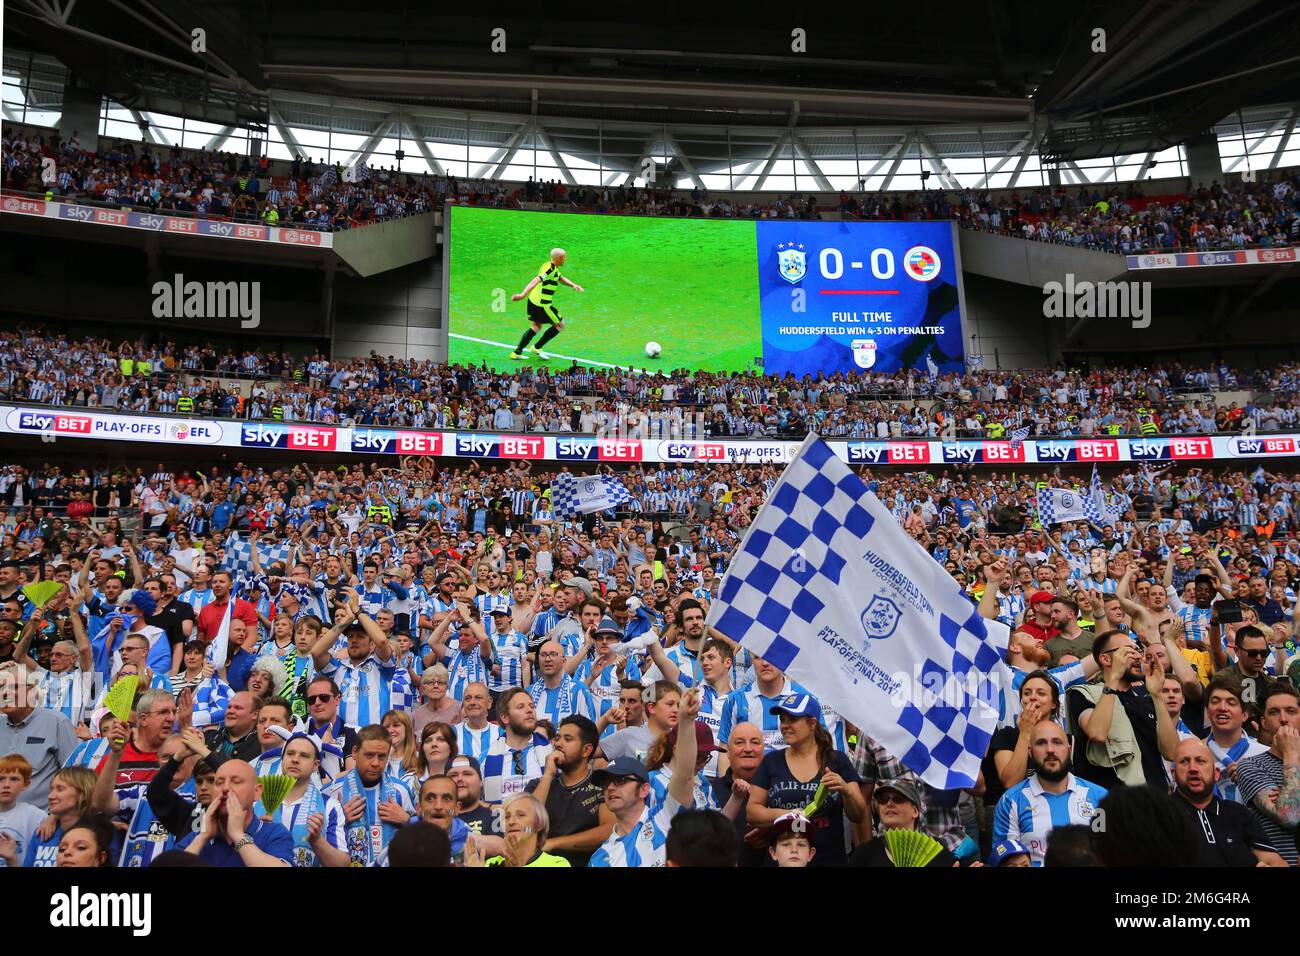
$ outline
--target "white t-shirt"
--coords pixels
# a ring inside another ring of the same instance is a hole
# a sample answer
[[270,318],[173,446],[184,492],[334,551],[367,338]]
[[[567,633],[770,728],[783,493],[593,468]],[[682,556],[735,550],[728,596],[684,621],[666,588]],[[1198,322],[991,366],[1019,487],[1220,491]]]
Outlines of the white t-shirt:
[[[33,805],[20,800],[10,810],[0,810],[0,832],[11,836],[17,843],[17,860],[20,867],[25,858],[33,833],[46,817],[46,812]],[[0,859],[0,866],[8,866],[4,861]]]

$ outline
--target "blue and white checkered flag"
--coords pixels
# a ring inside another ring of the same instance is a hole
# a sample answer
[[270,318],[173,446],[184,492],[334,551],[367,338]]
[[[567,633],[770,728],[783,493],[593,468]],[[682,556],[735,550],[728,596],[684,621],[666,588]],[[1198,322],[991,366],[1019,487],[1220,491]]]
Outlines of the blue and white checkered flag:
[[609,475],[576,476],[568,473],[561,473],[551,482],[552,508],[557,515],[583,514],[611,509],[617,505],[631,501],[631,495],[621,481]]
[[[251,573],[252,569],[251,557],[252,540],[243,537],[237,532],[232,532],[225,543],[226,556],[225,563],[229,570],[244,573]],[[274,542],[258,540],[259,563],[265,572],[274,562],[287,563],[291,548],[290,542],[286,540]]]
[[1073,489],[1043,487],[1039,489],[1037,495],[1037,510],[1039,520],[1044,526],[1063,522],[1086,520],[1093,521],[1097,520],[1093,515],[1095,511],[1090,495]]
[[718,599],[710,607],[707,622],[783,671],[878,741],[935,788],[953,789],[973,786],[996,724],[1009,629],[998,621],[984,620],[951,576],[905,531],[882,504],[819,437],[810,434],[778,481],[747,533],[722,582]]
[[1010,445],[1012,449],[1018,449],[1029,436],[1032,430],[1032,426],[1027,425],[1013,430],[1010,434]]
[[1094,466],[1089,487],[1089,518],[1096,524],[1114,524],[1121,520],[1123,513],[1122,505],[1109,501],[1102,485],[1096,464]]

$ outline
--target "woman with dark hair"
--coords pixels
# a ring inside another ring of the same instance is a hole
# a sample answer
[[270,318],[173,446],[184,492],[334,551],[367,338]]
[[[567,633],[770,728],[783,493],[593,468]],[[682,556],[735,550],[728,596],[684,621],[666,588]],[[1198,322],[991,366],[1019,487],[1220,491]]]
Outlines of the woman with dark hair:
[[1019,694],[1021,709],[1016,726],[1001,727],[993,733],[983,768],[986,788],[984,802],[986,806],[994,806],[1005,790],[1023,781],[1029,773],[1029,747],[1033,729],[1041,719],[1048,718],[1061,722],[1060,708],[1061,696],[1059,685],[1048,671],[1041,669],[1029,673],[1021,684]]
[[867,820],[868,808],[861,792],[859,777],[847,755],[835,749],[833,739],[821,723],[821,708],[816,698],[806,694],[789,694],[770,710],[779,717],[781,733],[787,748],[768,752],[751,778],[747,818],[749,824],[766,828],[792,809],[802,812],[813,823],[813,845],[816,852],[810,866],[836,866],[845,864],[848,849],[845,822],[859,823]]
[[417,786],[430,776],[444,774],[454,758],[458,755],[457,733],[451,725],[440,721],[432,721],[425,726],[421,732],[419,745],[415,760],[418,769],[416,779]]
[[70,868],[104,868],[112,866],[111,853],[115,832],[111,823],[100,814],[81,818],[64,832],[58,849],[58,866]]

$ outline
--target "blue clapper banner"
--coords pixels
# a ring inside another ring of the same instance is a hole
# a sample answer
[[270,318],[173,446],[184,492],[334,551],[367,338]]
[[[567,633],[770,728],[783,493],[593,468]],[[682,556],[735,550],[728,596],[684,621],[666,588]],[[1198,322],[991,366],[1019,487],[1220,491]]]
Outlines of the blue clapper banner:
[[810,434],[791,461],[749,529],[721,584],[720,598],[711,605],[706,622],[782,670],[876,740],[931,785],[940,789],[971,788],[997,722],[999,696],[1009,677],[1004,659],[1010,631],[1003,623],[982,618],[956,582],[903,528],[882,504],[819,437]]
[[951,221],[890,222],[845,222],[760,220],[756,224],[764,371],[769,374],[814,375],[818,373],[917,370],[919,377],[965,371],[961,305],[961,279]]

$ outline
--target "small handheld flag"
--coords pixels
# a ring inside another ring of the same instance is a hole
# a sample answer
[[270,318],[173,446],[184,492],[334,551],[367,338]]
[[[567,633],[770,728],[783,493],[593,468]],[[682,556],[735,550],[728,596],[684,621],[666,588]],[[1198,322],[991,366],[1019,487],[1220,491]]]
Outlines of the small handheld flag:
[[551,485],[553,510],[558,515],[583,514],[606,510],[631,500],[631,496],[622,482],[610,475],[595,475],[578,477],[567,473],[561,473],[555,477]]
[[1010,447],[1017,450],[1029,436],[1032,430],[1031,426],[1026,425],[1016,429],[1010,433]]
[[140,678],[138,674],[130,674],[120,678],[115,682],[106,695],[104,702],[105,706],[112,715],[119,720],[124,721],[129,720]]
[[286,774],[273,774],[259,777],[258,781],[262,788],[261,803],[268,814],[274,814],[290,791],[296,782],[294,778]]

